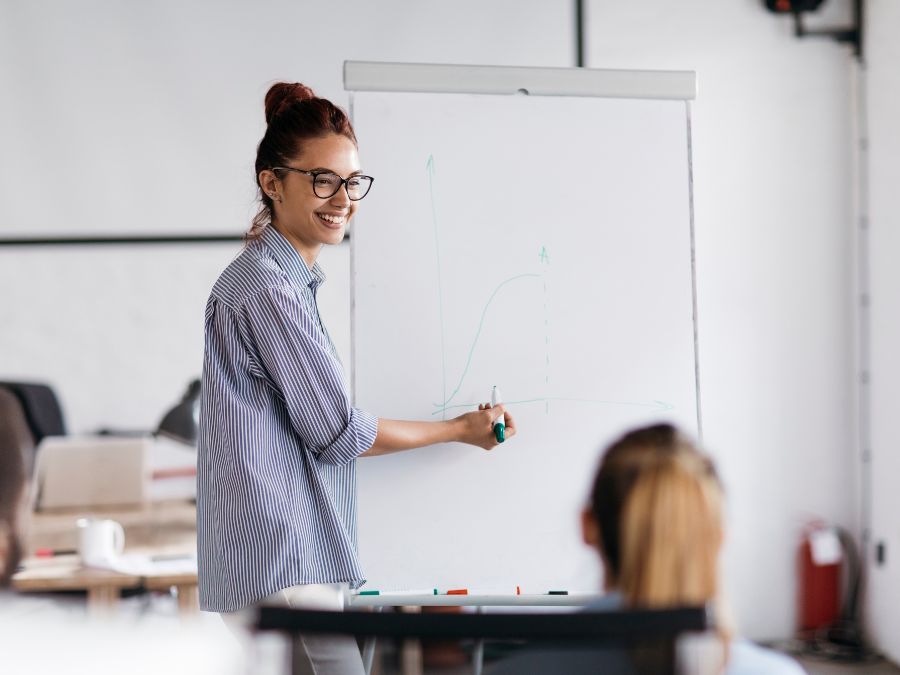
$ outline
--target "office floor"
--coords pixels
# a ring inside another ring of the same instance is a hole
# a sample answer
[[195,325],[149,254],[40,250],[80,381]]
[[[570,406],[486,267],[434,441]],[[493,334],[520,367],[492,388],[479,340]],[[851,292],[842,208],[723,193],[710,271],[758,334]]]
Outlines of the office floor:
[[[827,661],[811,657],[802,657],[797,659],[809,675],[900,675],[900,668],[888,662],[884,661],[862,664],[852,664]],[[443,667],[426,667],[423,675],[471,675],[472,671],[471,664]],[[390,667],[381,671],[383,675],[401,672]]]
[[861,664],[849,664],[827,661],[813,657],[799,657],[798,660],[810,675],[895,675],[900,674],[900,668],[886,661],[879,661]]
[[[809,675],[900,675],[900,667],[884,660],[875,660],[865,663],[847,663],[828,660],[819,656],[800,656],[792,655],[798,660]],[[468,654],[457,653],[457,663],[448,663],[442,666],[435,663],[428,665],[427,659],[422,675],[472,675],[472,667],[468,660]],[[373,675],[398,675],[402,673],[402,669],[397,661],[389,654],[381,654],[385,657],[373,672]],[[447,660],[452,661],[452,657]]]

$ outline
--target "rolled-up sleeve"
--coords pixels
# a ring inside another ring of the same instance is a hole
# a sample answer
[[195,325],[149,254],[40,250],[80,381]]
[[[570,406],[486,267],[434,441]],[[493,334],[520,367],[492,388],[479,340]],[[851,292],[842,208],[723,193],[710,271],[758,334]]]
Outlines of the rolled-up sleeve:
[[245,343],[256,356],[263,374],[283,396],[292,427],[319,460],[329,464],[341,465],[350,462],[373,445],[377,432],[377,418],[370,413],[351,407],[341,365],[333,352],[328,339],[293,288],[286,286],[262,290],[245,299],[241,307],[240,323]]

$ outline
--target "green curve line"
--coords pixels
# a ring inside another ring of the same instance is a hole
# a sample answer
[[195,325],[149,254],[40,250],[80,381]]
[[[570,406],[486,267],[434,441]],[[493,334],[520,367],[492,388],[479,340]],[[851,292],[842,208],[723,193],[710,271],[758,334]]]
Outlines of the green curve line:
[[[636,407],[654,408],[657,413],[674,409],[675,405],[662,401],[656,400],[649,402],[617,401],[609,400],[563,397],[541,397],[537,398],[520,400],[503,400],[504,405],[524,404],[557,401]],[[433,415],[453,409],[464,408],[476,408],[479,402],[450,405],[446,405],[431,414]]]
[[426,170],[428,174],[429,188],[435,244],[435,248],[438,283],[438,301],[441,342],[442,380],[442,396],[446,398],[446,360],[443,299],[442,284],[441,263],[437,209],[434,194],[434,160],[433,155],[429,154],[426,164]]
[[436,412],[446,411],[449,407],[448,404],[452,401],[461,388],[469,369],[483,326],[488,309],[500,290],[506,285],[512,282],[520,279],[533,277],[540,278],[541,274],[531,273],[514,276],[505,280],[498,285],[493,291],[483,309],[475,336],[473,340],[463,372],[457,385],[449,397],[445,399],[442,403],[432,403],[440,409]]

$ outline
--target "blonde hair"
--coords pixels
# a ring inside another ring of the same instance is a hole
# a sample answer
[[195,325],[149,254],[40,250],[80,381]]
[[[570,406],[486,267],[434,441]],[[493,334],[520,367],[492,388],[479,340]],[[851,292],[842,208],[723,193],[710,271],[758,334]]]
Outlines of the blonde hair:
[[723,492],[713,462],[671,424],[659,424],[629,432],[609,447],[604,455],[593,486],[590,507],[599,529],[599,544],[610,586],[621,592],[625,606],[648,609],[707,605],[716,608],[716,632],[724,648],[723,658],[727,660],[728,644],[732,632],[728,618],[720,613],[721,603],[718,558],[723,534],[722,510]]
[[694,450],[679,442],[672,452],[654,453],[639,473],[623,506],[620,521],[620,570],[617,584],[630,606],[665,607],[704,604],[714,599],[718,588],[718,553],[722,535],[720,511],[721,492],[708,462]]

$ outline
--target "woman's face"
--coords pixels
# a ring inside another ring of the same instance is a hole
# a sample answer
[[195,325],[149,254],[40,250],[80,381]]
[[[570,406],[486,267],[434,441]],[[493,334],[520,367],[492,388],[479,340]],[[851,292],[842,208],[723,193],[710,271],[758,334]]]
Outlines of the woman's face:
[[[273,223],[303,257],[309,267],[313,265],[323,244],[336,244],[342,241],[348,223],[356,211],[357,202],[351,201],[343,184],[331,198],[318,198],[313,189],[313,176],[292,171],[263,171],[260,175],[260,182],[263,188],[273,199]],[[358,153],[354,142],[342,135],[332,134],[327,136],[306,141],[301,153],[286,165],[290,167],[310,171],[329,171],[345,179],[360,172]]]

